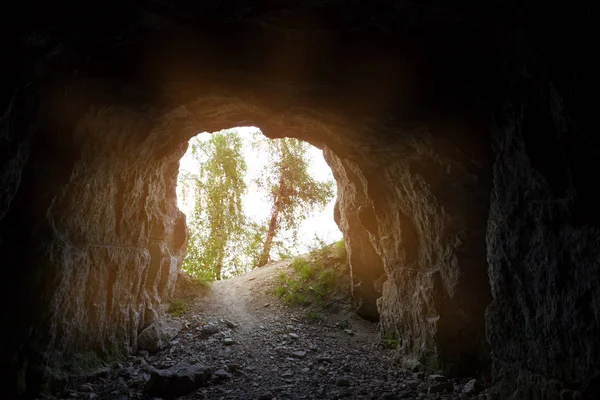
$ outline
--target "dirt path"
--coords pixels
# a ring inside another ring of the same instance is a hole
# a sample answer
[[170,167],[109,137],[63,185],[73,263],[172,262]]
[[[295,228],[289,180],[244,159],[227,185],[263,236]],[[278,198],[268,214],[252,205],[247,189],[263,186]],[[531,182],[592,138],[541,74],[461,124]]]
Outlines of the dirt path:
[[[391,395],[401,389],[401,377],[398,371],[386,370],[383,366],[393,358],[394,352],[382,347],[376,325],[356,317],[348,303],[338,304],[326,310],[285,307],[271,295],[278,272],[288,267],[285,261],[256,269],[244,276],[214,283],[208,294],[196,300],[192,308],[194,314],[202,316],[205,325],[230,326],[211,336],[225,346],[213,354],[226,372],[231,364],[242,367],[238,373],[232,373],[220,385],[210,386],[187,398],[226,399],[250,399],[257,398],[298,399],[347,397],[352,398],[372,398],[374,389],[381,395]],[[233,340],[233,346],[224,345],[228,338]]]
[[[404,370],[399,366],[398,352],[385,345],[379,335],[377,325],[357,317],[348,301],[333,302],[324,308],[287,307],[272,295],[279,272],[290,268],[286,262],[279,262],[254,270],[246,275],[215,283],[188,303],[188,311],[179,318],[183,328],[166,348],[154,354],[142,352],[114,365],[108,370],[73,385],[59,396],[49,398],[113,399],[120,400],[132,399],[153,400],[172,398],[177,396],[165,394],[160,397],[148,394],[148,381],[153,374],[189,368],[204,368],[210,371],[195,388],[179,398],[186,400],[199,399],[213,400],[270,399],[459,399],[486,398],[478,388],[469,388],[468,380],[451,380],[442,376]],[[170,380],[175,386],[183,384],[180,375]]]
[[[275,284],[274,275],[288,265],[284,262],[279,262],[252,271],[248,274],[226,280],[214,282],[206,295],[196,300],[193,306],[193,312],[207,316],[220,317],[228,320],[235,321],[238,326],[237,333],[251,333],[253,326],[260,325],[264,318],[268,318],[271,313],[267,312],[262,312],[261,307],[266,309],[265,304],[271,304],[275,300],[266,292]],[[265,302],[260,304],[261,300]]]
[[[203,318],[205,326],[227,326],[209,338],[217,345],[207,352],[214,357],[208,362],[226,372],[218,385],[210,385],[185,398],[190,399],[399,399],[442,399],[475,398],[475,393],[464,394],[466,379],[460,382],[448,380],[444,377],[402,370],[399,366],[398,353],[382,342],[377,325],[357,317],[348,301],[331,304],[326,308],[287,307],[272,296],[273,289],[278,285],[276,276],[289,268],[287,262],[279,262],[252,271],[247,275],[214,283],[207,295],[197,299],[192,307],[192,314]],[[225,344],[228,339],[234,340],[232,345]]]

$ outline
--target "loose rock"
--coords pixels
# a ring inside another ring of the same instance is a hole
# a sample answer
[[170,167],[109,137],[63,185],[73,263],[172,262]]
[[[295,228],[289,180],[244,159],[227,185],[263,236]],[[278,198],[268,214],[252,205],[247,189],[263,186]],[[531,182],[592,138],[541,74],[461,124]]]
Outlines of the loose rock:
[[174,337],[178,334],[182,327],[181,323],[175,320],[171,320],[164,318],[166,319],[158,319],[142,331],[138,337],[138,348],[144,350],[151,352],[156,352],[167,346]]
[[160,396],[168,398],[173,397],[182,396],[191,392],[206,384],[212,375],[210,368],[208,368],[200,364],[192,365],[183,363],[165,370],[153,370],[144,390],[149,394],[155,396]]
[[446,382],[447,380],[447,378],[445,376],[437,374],[433,374],[435,375],[430,375],[429,378],[431,381],[440,382]]
[[350,386],[350,380],[347,378],[341,378],[336,382],[337,386],[346,387]]
[[229,373],[221,369],[218,370],[214,372],[214,374],[217,377],[221,379],[228,379],[232,377],[233,376]]
[[452,383],[448,382],[440,382],[434,384],[429,387],[429,393],[437,393],[448,392],[453,391],[453,387]]
[[470,394],[474,394],[478,392],[481,386],[477,379],[470,379],[465,385],[462,391],[462,393],[470,395]]
[[231,329],[234,329],[238,327],[238,325],[228,320],[224,320],[225,325]]

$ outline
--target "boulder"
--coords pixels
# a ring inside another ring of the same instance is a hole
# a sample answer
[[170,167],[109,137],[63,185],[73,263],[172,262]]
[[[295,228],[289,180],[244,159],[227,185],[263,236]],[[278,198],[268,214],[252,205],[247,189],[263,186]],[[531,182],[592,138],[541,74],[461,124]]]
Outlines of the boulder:
[[169,343],[179,332],[181,330],[182,324],[178,321],[166,318],[162,318],[155,321],[143,330],[138,337],[138,348],[142,350],[146,350],[151,353],[156,352],[166,347]]
[[200,364],[195,364],[191,365],[186,363],[182,363],[168,369],[162,370],[152,369],[150,378],[145,387],[145,391],[152,396],[158,396],[166,398],[173,398],[183,396],[206,384],[212,376],[212,370]]

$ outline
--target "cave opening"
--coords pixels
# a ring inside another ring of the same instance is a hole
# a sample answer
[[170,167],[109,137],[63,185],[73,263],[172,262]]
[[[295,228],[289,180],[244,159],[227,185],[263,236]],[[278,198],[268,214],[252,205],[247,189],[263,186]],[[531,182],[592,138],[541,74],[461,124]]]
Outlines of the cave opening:
[[[93,13],[87,7],[31,7],[26,0],[11,19],[5,81],[0,92],[0,258],[5,274],[1,282],[4,308],[0,346],[0,370],[7,371],[7,398],[34,398],[47,380],[79,367],[98,366],[136,354],[143,332],[158,334],[185,255],[186,220],[177,207],[176,188],[179,162],[194,131],[214,131],[233,126],[260,126],[268,137],[293,136],[322,147],[339,189],[334,218],[344,235],[358,313],[380,319],[380,331],[412,365],[386,381],[408,386],[416,368],[457,376],[490,377],[490,398],[597,398],[600,360],[600,238],[597,197],[587,176],[598,167],[590,96],[596,71],[591,60],[596,15],[587,2],[558,5],[526,2],[517,9],[503,1],[476,6],[386,2],[267,2],[254,8],[241,2],[148,2],[123,9],[118,2],[102,2]],[[382,358],[373,362],[372,378],[331,380],[330,392],[352,390],[351,396],[396,368]],[[97,398],[129,397],[129,388],[107,387]],[[431,379],[423,385],[453,392],[453,383]],[[321,384],[321,372],[315,369],[313,384],[302,395],[310,398]],[[394,396],[423,397],[400,386]],[[279,351],[262,351],[268,368]],[[369,394],[384,396],[386,388],[366,387]],[[282,370],[289,379],[287,354],[282,356]],[[246,381],[238,398],[249,398]],[[307,377],[299,368],[294,377]]]
[[188,232],[187,254],[182,267],[183,271],[197,279],[212,281],[242,275],[268,262],[290,259],[334,243],[343,241],[342,233],[334,220],[336,184],[332,172],[323,155],[322,150],[306,142],[291,138],[268,138],[255,126],[231,128],[211,133],[204,132],[190,138],[186,153],[181,157],[177,185],[177,205],[186,216]]

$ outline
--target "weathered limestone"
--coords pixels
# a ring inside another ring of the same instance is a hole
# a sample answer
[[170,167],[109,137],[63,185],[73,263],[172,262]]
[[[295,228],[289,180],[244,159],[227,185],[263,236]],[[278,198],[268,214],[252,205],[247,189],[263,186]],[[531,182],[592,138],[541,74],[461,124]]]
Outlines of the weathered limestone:
[[152,370],[150,378],[145,387],[145,391],[151,395],[156,396],[160,396],[166,398],[174,398],[182,396],[192,392],[202,386],[206,384],[213,374],[211,369],[200,364],[191,365],[183,363],[164,370]]
[[[3,66],[11,71],[0,87],[0,260],[4,274],[0,283],[0,298],[6,306],[1,318],[0,366],[14,384],[5,391],[31,395],[43,386],[45,376],[86,361],[113,358],[136,348],[137,335],[163,313],[161,304],[170,297],[185,245],[185,221],[174,205],[177,163],[188,139],[200,131],[256,124],[269,136],[294,136],[325,147],[339,187],[336,221],[344,232],[352,266],[353,290],[361,316],[380,319],[385,333],[396,336],[406,357],[429,367],[484,376],[489,365],[498,398],[547,398],[591,396],[599,391],[600,361],[600,296],[598,250],[600,218],[594,176],[600,170],[594,106],[594,12],[587,2],[553,5],[527,1],[516,10],[503,2],[468,4],[429,2],[269,2],[259,5],[242,2],[151,2],[124,10],[120,2],[105,1],[94,14],[85,7],[32,6],[22,1],[24,19],[8,36],[16,42],[7,48]],[[40,18],[30,18],[32,8]]]
[[166,348],[169,343],[180,331],[182,326],[180,322],[166,318],[159,318],[155,320],[141,332],[137,338],[138,342],[138,348],[153,353]]
[[[452,144],[430,136],[421,141],[410,139],[396,144],[396,151],[401,157],[380,157],[364,166],[338,159],[329,151],[327,157],[338,183],[338,202],[341,226],[346,238],[353,275],[366,280],[361,286],[372,288],[372,293],[355,290],[355,296],[371,301],[377,300],[384,335],[397,338],[401,349],[410,360],[452,373],[485,374],[487,366],[484,321],[484,310],[491,300],[486,272],[485,249],[485,235],[490,171],[483,153],[477,162]],[[374,275],[378,264],[384,266],[385,274]],[[375,286],[383,281],[383,291],[376,292]],[[363,201],[357,206],[357,198]],[[390,154],[396,153],[388,148]]]
[[[87,112],[78,122],[71,135],[61,137],[61,142],[41,159],[35,170],[24,172],[34,173],[35,199],[16,198],[31,220],[22,222],[34,226],[31,258],[44,267],[37,287],[44,307],[30,327],[29,345],[39,350],[51,369],[30,374],[56,374],[59,368],[80,369],[77,354],[95,354],[85,360],[88,367],[98,359],[114,359],[136,351],[139,333],[164,313],[162,303],[170,298],[185,249],[186,235],[184,215],[175,206],[175,186],[178,161],[185,147],[164,157],[158,156],[152,138],[164,132],[165,126],[148,124],[148,113],[144,124],[135,119],[135,110],[129,109],[126,115],[114,108]],[[123,136],[132,132],[142,133],[141,141],[122,141]],[[60,184],[51,185],[52,175],[63,171]],[[22,248],[23,243],[15,243],[14,251]],[[66,156],[71,152],[78,153],[71,160]],[[9,244],[16,238],[9,236],[4,238]],[[47,150],[34,147],[33,154]]]
[[[366,182],[358,166],[349,160],[343,160],[335,156],[330,150],[326,149],[324,153],[327,161],[331,167],[337,186],[337,193],[335,213],[335,219],[338,226],[343,233],[351,272],[352,294],[355,300],[357,313],[363,317],[372,320],[378,320],[379,316],[376,301],[382,295],[381,280],[386,279],[381,258],[374,248],[369,234],[371,229],[375,233],[371,224],[377,224],[372,215],[368,221],[364,216],[364,210],[372,207],[365,191]],[[361,219],[361,210],[363,215]]]
[[[597,151],[598,141],[596,137],[582,140],[567,134],[576,130],[560,105],[565,101],[556,91],[550,91],[550,96],[538,98],[539,103],[525,105],[523,115],[505,114],[503,123],[496,129],[497,160],[494,166],[494,183],[487,234],[490,283],[494,300],[486,312],[487,335],[492,351],[493,375],[498,383],[495,388],[498,397],[537,399],[596,398],[600,392],[600,258],[600,237],[598,205],[599,197],[593,183],[584,178],[594,171],[600,171],[600,158]],[[532,124],[546,127],[542,134],[528,129]],[[541,141],[545,142],[543,150],[537,147]]]

